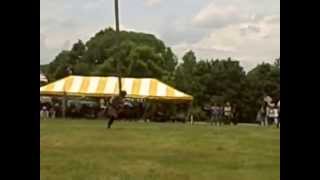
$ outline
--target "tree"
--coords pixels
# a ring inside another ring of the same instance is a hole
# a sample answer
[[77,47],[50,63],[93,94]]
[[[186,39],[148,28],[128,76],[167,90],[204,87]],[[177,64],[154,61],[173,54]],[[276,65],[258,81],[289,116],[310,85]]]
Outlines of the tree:
[[120,32],[120,47],[118,50],[115,45],[115,31],[111,28],[107,28],[107,29],[100,31],[85,44],[79,39],[73,46],[70,51],[62,51],[48,66],[47,74],[55,79],[63,77],[62,69],[68,66],[72,67],[77,75],[103,75],[116,74],[116,63],[115,59],[118,59],[122,65],[121,71],[123,76],[146,77],[152,77],[160,79],[164,78],[164,80],[171,79],[177,63],[177,58],[169,47],[166,47],[162,41],[158,39],[153,35],[149,34],[123,31]]
[[77,63],[74,67],[73,70],[74,68],[73,73],[75,75],[88,75],[92,74],[90,72],[92,71],[92,67],[86,64],[87,63],[79,62],[81,63]]
[[62,78],[66,76],[67,76],[66,71],[65,71],[68,66],[71,66],[76,63],[75,62],[72,58],[71,60],[70,51],[62,51],[56,56],[55,61],[51,62],[47,67],[46,71],[43,72],[48,76],[51,81]]
[[227,101],[239,103],[239,93],[242,87],[243,83],[245,79],[245,73],[243,69],[240,65],[238,61],[235,61],[230,58],[226,60],[203,60],[197,61],[196,57],[192,51],[188,51],[183,57],[183,63],[179,64],[176,70],[175,75],[175,84],[177,88],[194,96],[196,105],[203,105],[211,102],[211,100],[220,103]]
[[183,56],[183,63],[179,64],[176,70],[175,75],[174,81],[177,88],[189,94],[196,92],[196,90],[200,88],[199,85],[196,80],[196,76],[194,75],[196,68],[196,57],[194,53],[195,52],[189,51]]

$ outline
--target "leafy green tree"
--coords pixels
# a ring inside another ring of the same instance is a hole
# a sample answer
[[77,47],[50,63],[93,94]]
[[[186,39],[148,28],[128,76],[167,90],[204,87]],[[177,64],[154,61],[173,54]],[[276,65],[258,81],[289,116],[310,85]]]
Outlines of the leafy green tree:
[[177,88],[182,90],[190,94],[198,89],[198,85],[196,81],[196,76],[195,78],[194,74],[196,70],[196,66],[197,62],[196,61],[196,57],[193,51],[189,51],[183,56],[182,60],[184,61],[177,67],[175,74],[175,84]]
[[177,62],[177,58],[169,47],[166,47],[163,42],[155,37],[154,35],[141,33],[121,31],[120,34],[120,47],[118,50],[115,45],[115,32],[112,28],[108,28],[99,32],[93,37],[85,43],[80,40],[74,44],[70,51],[62,51],[48,66],[45,73],[49,75],[54,80],[58,78],[64,77],[63,69],[70,66],[74,69],[74,73],[81,75],[117,75],[117,64],[120,63],[122,68],[120,69],[123,76],[146,77],[153,77],[166,80],[172,79]]

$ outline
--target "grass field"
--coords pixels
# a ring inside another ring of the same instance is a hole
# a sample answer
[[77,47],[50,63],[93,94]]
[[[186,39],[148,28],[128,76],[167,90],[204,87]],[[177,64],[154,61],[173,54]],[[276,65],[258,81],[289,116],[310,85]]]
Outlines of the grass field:
[[41,140],[40,138],[41,150],[40,174],[42,180],[143,180],[268,180],[280,180],[280,130],[273,127],[265,128],[244,125],[234,126],[216,127],[203,124],[199,125],[164,123],[145,123],[115,122],[113,128],[108,130],[104,129],[105,121],[93,120],[49,120],[41,121],[40,128]]

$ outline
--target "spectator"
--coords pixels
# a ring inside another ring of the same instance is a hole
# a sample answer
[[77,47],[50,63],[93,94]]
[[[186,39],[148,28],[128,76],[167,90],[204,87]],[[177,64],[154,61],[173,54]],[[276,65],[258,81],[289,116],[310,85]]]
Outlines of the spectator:
[[211,115],[210,120],[212,126],[213,124],[214,122],[216,126],[217,124],[219,114],[217,113],[219,113],[218,106],[214,103],[212,107],[211,105],[210,112],[210,117]]
[[61,114],[60,111],[61,111],[59,103],[58,102],[54,104],[55,116],[56,117],[62,116],[59,114]]
[[264,124],[266,126],[268,126],[270,121],[272,118],[273,111],[272,106],[272,104],[270,103],[266,103],[266,109],[265,107],[266,111],[266,114]]
[[224,121],[224,106],[219,106],[219,104],[217,108],[218,110],[218,126],[220,123],[220,127],[223,123]]
[[274,103],[272,103],[268,105],[267,116],[268,121],[270,121],[272,123],[277,124],[278,122],[277,123],[278,117],[278,112],[277,108]]
[[40,110],[40,115],[41,119],[48,119],[49,115],[49,113],[48,109],[46,105],[43,105],[41,111]]
[[50,111],[49,109],[49,114],[50,118],[55,119],[56,115],[56,111],[54,106],[51,106]]
[[281,127],[280,126],[280,99],[277,104],[278,112],[278,119],[277,128]]
[[272,109],[270,116],[273,123],[277,126],[278,124],[278,115],[279,117],[278,112],[278,107],[274,104],[276,103],[272,104],[271,105],[271,111]]
[[128,101],[130,100],[125,99],[124,102],[124,106],[126,107],[133,108],[133,106],[132,102]]
[[259,110],[257,114],[257,121],[259,122],[260,126],[262,126],[267,125],[266,118],[266,104],[263,104]]
[[238,112],[239,113],[236,105],[234,105],[232,109],[232,116],[231,120],[232,118],[232,123],[235,125],[237,125],[238,121],[238,114],[239,116]]
[[228,101],[224,107],[224,116],[227,123],[230,123],[232,116],[232,110],[231,106],[229,102]]

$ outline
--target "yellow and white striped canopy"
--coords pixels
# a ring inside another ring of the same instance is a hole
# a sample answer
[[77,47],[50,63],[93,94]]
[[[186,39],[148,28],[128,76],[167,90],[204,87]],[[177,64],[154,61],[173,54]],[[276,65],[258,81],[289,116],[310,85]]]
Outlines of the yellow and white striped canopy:
[[[56,95],[77,96],[98,97],[102,97],[115,95],[119,93],[118,77],[105,77],[69,76],[65,78],[41,87],[40,88],[40,95]],[[163,100],[181,100],[190,101],[194,98],[189,95],[175,89],[160,81],[156,79],[148,78],[121,78],[122,82],[122,90],[125,90],[127,93],[127,97],[134,98],[141,98]]]

